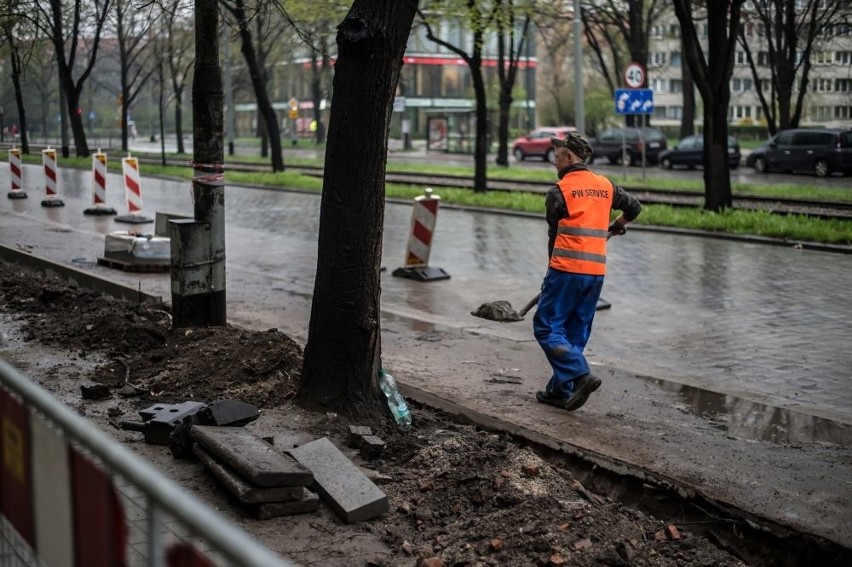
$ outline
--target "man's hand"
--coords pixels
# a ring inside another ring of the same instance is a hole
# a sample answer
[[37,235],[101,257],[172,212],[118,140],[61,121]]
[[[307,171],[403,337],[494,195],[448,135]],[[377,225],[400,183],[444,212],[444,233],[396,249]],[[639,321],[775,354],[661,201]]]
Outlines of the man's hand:
[[609,235],[618,236],[625,234],[627,230],[625,226],[617,221],[618,220],[613,220],[610,224],[608,228]]

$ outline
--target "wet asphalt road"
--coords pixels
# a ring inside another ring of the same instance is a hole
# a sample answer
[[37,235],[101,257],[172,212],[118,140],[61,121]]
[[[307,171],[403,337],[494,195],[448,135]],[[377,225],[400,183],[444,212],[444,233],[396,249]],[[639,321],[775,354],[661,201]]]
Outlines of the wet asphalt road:
[[[626,236],[610,242],[609,272],[602,296],[614,306],[598,316],[588,351],[592,360],[661,380],[661,387],[690,388],[852,424],[852,351],[849,347],[852,316],[852,255],[631,229]],[[499,336],[522,342],[531,340],[529,323],[497,324],[470,317],[469,312],[484,302],[506,299],[518,309],[536,294],[546,265],[546,231],[542,217],[508,216],[444,209],[440,210],[429,264],[447,270],[452,279],[424,284],[389,276],[403,261],[410,222],[411,203],[390,203],[386,210],[383,265],[389,269],[383,281],[382,306],[386,313],[462,329],[477,325]],[[310,296],[315,270],[319,196],[292,192],[231,187],[226,188],[229,313],[266,312],[254,319],[278,327],[276,305],[285,296]],[[153,224],[132,227],[107,217],[88,217],[81,213],[91,203],[91,174],[60,168],[59,191],[65,208],[41,208],[41,168],[25,165],[25,185],[31,197],[24,201],[0,200],[2,217],[14,213],[0,230],[3,243],[14,241],[15,225],[33,223],[42,228],[32,245],[46,255],[59,255],[81,267],[140,282],[169,298],[168,275],[130,275],[95,266],[106,233],[131,228],[153,231]],[[142,168],[144,212],[151,217],[155,211],[191,215],[189,183],[147,179]],[[121,213],[126,213],[120,176],[109,175],[107,202]],[[86,235],[86,244],[69,247],[63,231],[70,229]],[[9,188],[8,169],[2,168],[0,186]],[[306,312],[289,325],[307,327]]]

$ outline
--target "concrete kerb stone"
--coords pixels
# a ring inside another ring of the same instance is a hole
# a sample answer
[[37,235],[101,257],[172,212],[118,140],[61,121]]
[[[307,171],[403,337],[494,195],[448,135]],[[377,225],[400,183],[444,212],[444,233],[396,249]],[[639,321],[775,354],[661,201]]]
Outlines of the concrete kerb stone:
[[447,413],[486,430],[508,434],[552,453],[566,456],[586,465],[592,469],[598,469],[619,477],[631,478],[639,482],[677,495],[683,499],[695,502],[703,502],[723,513],[728,517],[743,520],[746,524],[772,534],[776,537],[785,538],[796,531],[789,527],[745,509],[731,502],[724,501],[708,496],[700,487],[652,471],[570,443],[553,438],[528,428],[477,411],[416,387],[399,383],[400,390],[403,395],[425,406]]
[[323,437],[312,442],[286,451],[304,466],[313,472],[317,491],[322,499],[329,505],[342,520],[348,523],[364,521],[387,512],[389,508],[389,502],[386,494],[381,490],[353,463],[327,438]]
[[163,303],[162,298],[144,292],[77,269],[72,267],[60,264],[31,253],[12,249],[4,245],[0,245],[0,260],[30,268],[48,276],[55,276],[70,283],[130,302],[154,305]]

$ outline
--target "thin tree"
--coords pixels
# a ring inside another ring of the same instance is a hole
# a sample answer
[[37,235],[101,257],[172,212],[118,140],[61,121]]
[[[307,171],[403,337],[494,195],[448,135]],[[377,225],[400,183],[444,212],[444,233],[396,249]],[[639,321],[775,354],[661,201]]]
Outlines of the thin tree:
[[[513,100],[512,92],[516,81],[521,56],[524,51],[525,42],[531,23],[531,12],[516,5],[513,0],[497,0],[497,72],[499,87],[498,146],[496,164],[505,166],[509,166],[508,153],[509,123],[511,107]],[[520,13],[522,21],[520,29],[516,29],[516,16]]]
[[166,53],[165,62],[168,67],[168,77],[171,84],[172,96],[174,103],[174,116],[177,153],[185,153],[185,146],[183,136],[183,107],[184,93],[187,83],[192,75],[192,70],[194,63],[193,35],[191,31],[191,22],[187,16],[188,3],[181,0],[175,0],[164,5],[164,22],[166,41]]
[[122,151],[128,151],[129,120],[131,108],[141,92],[157,69],[157,64],[153,60],[156,53],[149,41],[149,32],[155,20],[152,16],[154,12],[152,4],[137,5],[134,0],[115,0],[114,21],[119,57],[121,116],[120,121]]
[[310,322],[297,401],[304,407],[334,411],[347,415],[376,416],[379,409],[377,377],[381,364],[380,302],[380,267],[385,194],[384,187],[389,129],[393,102],[407,41],[417,6],[417,0],[356,0],[338,28],[337,37],[338,58],[336,63],[321,204],[317,268]]
[[728,126],[728,106],[730,99],[730,80],[733,70],[737,39],[739,33],[741,9],[744,0],[708,0],[704,3],[707,25],[707,47],[706,56],[695,22],[692,0],[675,0],[674,5],[676,15],[681,27],[686,61],[704,103],[703,133],[704,139],[704,159],[705,209],[717,212],[732,206],[732,198],[727,148]]
[[[491,29],[497,13],[496,6],[474,0],[440,0],[431,3],[428,10],[418,10],[420,19],[426,30],[426,37],[431,41],[451,51],[464,60],[470,71],[475,100],[474,188],[474,192],[487,192],[487,181],[486,158],[488,142],[488,114],[487,97],[483,73],[483,51],[486,32]],[[445,21],[449,18],[457,19],[470,35],[470,41],[463,42],[469,46],[469,51],[464,48],[436,35],[432,20],[437,17]]]
[[6,44],[10,66],[19,124],[21,152],[29,155],[28,127],[26,110],[21,83],[21,78],[23,71],[25,54],[22,46],[16,36],[16,31],[23,23],[23,19],[19,13],[19,2],[15,0],[9,0],[4,9],[6,13],[0,19],[0,32]]
[[271,165],[274,172],[284,171],[284,162],[282,153],[280,133],[277,117],[269,96],[266,71],[261,63],[250,28],[252,18],[258,14],[249,14],[246,8],[245,0],[222,0],[221,3],[233,17],[236,29],[241,41],[241,50],[248,69],[259,111],[269,139],[271,151]]
[[[76,156],[85,157],[90,155],[81,114],[77,112],[83,88],[96,63],[102,30],[113,5],[113,0],[92,0],[86,3],[76,0],[70,10],[66,10],[62,0],[37,0],[30,3],[37,24],[51,40],[55,52],[59,79],[74,140]],[[88,57],[82,65],[79,75],[75,78],[74,73],[78,66],[78,50],[84,41],[84,36],[88,45]],[[66,16],[70,17],[70,32],[66,32]],[[90,12],[84,13],[84,7],[90,8]]]
[[[743,16],[745,25],[740,29],[739,41],[746,55],[769,132],[774,135],[778,130],[798,127],[804,111],[804,100],[808,91],[809,77],[814,50],[820,37],[829,37],[836,26],[849,25],[852,9],[848,0],[775,0],[771,2],[752,2],[752,8]],[[767,59],[756,61],[751,38],[757,30],[759,50],[766,49],[760,56]],[[767,65],[770,74],[769,93],[765,89],[759,67]]]

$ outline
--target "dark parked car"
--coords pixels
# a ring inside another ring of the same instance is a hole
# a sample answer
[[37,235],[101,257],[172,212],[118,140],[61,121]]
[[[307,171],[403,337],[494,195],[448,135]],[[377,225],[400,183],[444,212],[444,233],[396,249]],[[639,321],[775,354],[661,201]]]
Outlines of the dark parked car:
[[665,136],[661,130],[652,127],[636,128],[612,128],[605,131],[598,137],[590,140],[593,150],[593,154],[589,161],[606,158],[613,164],[626,162],[631,165],[641,165],[643,147],[645,152],[646,163],[656,164],[658,160],[659,153],[667,148],[667,142]]
[[824,177],[834,172],[840,172],[846,175],[852,173],[852,130],[834,129],[790,129],[778,133],[766,144],[754,150],[747,158],[746,165],[753,168],[758,174],[773,171],[809,171],[820,177]]
[[[704,142],[703,135],[693,135],[681,139],[674,148],[663,151],[659,154],[659,162],[661,166],[666,169],[670,169],[675,166],[685,166],[691,169],[695,167],[704,165],[703,150],[703,146]],[[730,169],[735,169],[739,166],[741,158],[741,153],[739,145],[734,137],[728,135],[727,144]]]
[[544,127],[536,129],[526,135],[515,140],[512,145],[512,152],[514,156],[518,161],[522,161],[531,156],[540,157],[552,163],[555,163],[555,153],[550,142],[551,137],[565,138],[569,132],[576,132],[576,128],[571,126],[563,126],[559,127]]

